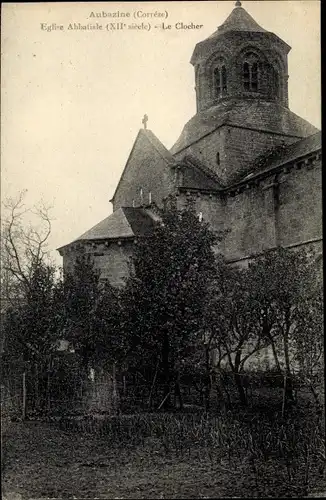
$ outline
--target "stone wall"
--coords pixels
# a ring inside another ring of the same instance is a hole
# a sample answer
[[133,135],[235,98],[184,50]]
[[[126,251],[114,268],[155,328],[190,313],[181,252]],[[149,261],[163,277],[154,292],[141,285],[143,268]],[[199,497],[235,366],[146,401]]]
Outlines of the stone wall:
[[[205,194],[192,194],[197,214],[201,213],[204,220],[211,224],[212,228],[217,231],[226,231],[224,239],[219,248],[229,261],[245,263],[252,255],[274,247],[279,244],[286,247],[297,247],[303,244],[316,246],[317,252],[321,252],[322,224],[321,161],[303,163],[299,169],[295,166],[285,173],[279,175],[275,183],[275,174],[263,180],[257,185],[250,185],[243,191],[235,195]],[[107,279],[114,285],[121,286],[129,271],[128,267],[132,253],[133,243],[129,241],[118,241],[106,242],[78,243],[94,256],[95,267],[101,270],[102,278]],[[76,256],[75,251],[71,249],[64,254],[64,267],[66,271],[71,267]],[[183,192],[178,195],[178,208],[182,209],[187,205],[189,194]],[[278,184],[278,199],[275,198],[275,188]]]
[[[288,145],[299,139],[285,135],[276,134],[239,127],[223,126],[199,140],[175,155],[176,160],[180,160],[186,155],[192,155],[198,158],[214,172],[218,175],[222,182],[229,183],[252,170],[252,163],[257,157],[270,150],[284,143]],[[219,165],[217,158],[217,153],[219,153]]]
[[[218,100],[214,91],[214,83],[213,70],[219,64],[224,64],[227,72],[227,97],[234,97],[241,98],[254,97],[279,101],[284,106],[288,106],[288,74],[287,55],[289,48],[277,37],[268,33],[230,31],[223,36],[213,38],[197,45],[192,60],[196,70],[197,111],[201,111],[217,104]],[[258,92],[252,92],[244,91],[243,84],[243,64],[245,60],[245,53],[255,53],[259,62],[259,85]],[[279,78],[279,90],[276,94],[271,84],[270,67],[277,71]]]
[[300,170],[295,169],[280,179],[280,195],[278,225],[279,241],[280,245],[285,246],[322,237],[322,214],[321,163],[320,161],[314,165],[301,166]]
[[[275,199],[275,175],[265,179],[258,185],[251,185],[243,191],[233,196],[229,195],[225,198],[214,195],[195,196],[195,205],[197,213],[202,212],[203,218],[212,225],[213,229],[227,231],[221,248],[228,260],[235,261],[246,259],[252,255],[274,247],[278,244],[287,247],[313,243],[319,249],[322,236],[322,206],[321,183],[321,164],[319,160],[313,164],[304,165],[299,170],[295,167],[288,172],[279,176],[278,200]],[[180,208],[186,206],[187,194],[182,192],[177,200]]]
[[[109,281],[114,286],[120,287],[124,285],[125,279],[129,274],[129,264],[132,253],[133,243],[128,241],[121,241],[121,244],[115,241],[108,243],[104,241],[102,242],[81,242],[79,243],[87,253],[92,255],[94,260],[94,268],[100,271],[101,278]],[[70,249],[63,254],[63,265],[65,273],[70,272],[73,270],[74,263],[78,254],[78,250]]]

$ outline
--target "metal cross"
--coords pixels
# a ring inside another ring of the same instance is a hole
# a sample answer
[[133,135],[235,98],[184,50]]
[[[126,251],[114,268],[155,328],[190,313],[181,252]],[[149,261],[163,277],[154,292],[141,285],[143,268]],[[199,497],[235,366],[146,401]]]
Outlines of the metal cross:
[[144,129],[147,129],[147,127],[148,118],[147,114],[145,114],[142,120],[142,124],[144,125]]

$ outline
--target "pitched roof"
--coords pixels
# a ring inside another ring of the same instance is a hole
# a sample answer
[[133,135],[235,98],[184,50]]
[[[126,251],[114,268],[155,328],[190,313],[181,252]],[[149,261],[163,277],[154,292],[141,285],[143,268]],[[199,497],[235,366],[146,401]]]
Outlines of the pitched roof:
[[223,184],[217,175],[197,158],[191,155],[185,155],[178,165],[185,167],[182,179],[182,184],[178,187],[183,188],[196,189],[212,191],[221,190],[223,186]]
[[251,179],[259,175],[270,172],[276,168],[291,162],[293,162],[311,153],[321,150],[322,145],[321,142],[321,132],[318,132],[310,136],[285,147],[282,151],[278,149],[276,154],[265,162],[260,169],[254,169],[238,182],[243,182]]
[[[130,153],[123,171],[114,193],[111,200],[113,200],[117,192],[120,185],[122,179],[128,167],[130,161],[137,145],[140,142],[144,139],[149,143],[151,149],[155,150],[166,162],[168,164],[173,164],[175,161],[172,155],[169,151],[160,141],[151,130],[147,129],[140,129],[135,140]],[[147,160],[151,160],[150,155],[147,155]],[[144,156],[142,161],[146,161]]]
[[164,159],[169,162],[174,163],[174,159],[173,157],[167,148],[161,142],[150,129],[142,129],[141,128],[140,133],[144,134],[145,136],[151,144],[161,156]]
[[223,101],[217,105],[198,113],[191,118],[184,127],[182,132],[179,138],[170,151],[172,154],[176,154],[200,139],[217,129],[223,125],[227,125],[293,136],[299,138],[308,136],[317,132],[319,130],[311,124],[288,109],[274,102],[252,99],[240,100],[242,99],[231,99],[233,100]]
[[122,207],[115,211],[110,215],[77,238],[72,243],[80,241],[103,240],[126,238],[131,238],[137,236],[144,236],[152,228],[155,223],[155,217],[151,212],[151,211],[141,207]]

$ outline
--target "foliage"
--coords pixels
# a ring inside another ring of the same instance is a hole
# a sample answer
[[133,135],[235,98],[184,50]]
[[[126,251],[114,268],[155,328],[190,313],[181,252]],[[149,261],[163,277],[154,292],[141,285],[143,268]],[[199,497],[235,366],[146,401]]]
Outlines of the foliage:
[[8,360],[22,358],[25,362],[36,363],[46,363],[49,356],[55,348],[59,334],[57,322],[59,316],[60,292],[61,283],[56,270],[48,257],[47,244],[51,229],[51,221],[48,207],[41,205],[37,207],[25,207],[24,198],[26,193],[22,192],[16,199],[10,199],[4,202],[3,218],[1,232],[1,282],[2,316],[5,358]]
[[4,322],[4,327],[6,334],[5,351],[8,356],[15,357],[21,355],[25,361],[43,363],[57,347],[57,341],[60,336],[60,332],[58,328],[57,318],[60,313],[60,290],[61,284],[57,281],[54,268],[45,264],[40,264],[31,275],[29,281],[29,286],[23,298],[14,306],[9,307],[5,313]]
[[203,306],[205,302],[208,285],[216,270],[214,253],[212,247],[218,243],[220,236],[212,233],[205,222],[200,222],[192,210],[179,211],[173,207],[161,213],[161,221],[156,223],[151,233],[137,240],[132,261],[131,275],[122,294],[122,299],[124,310],[124,330],[130,336],[129,362],[139,363],[150,358],[155,362],[160,359],[160,371],[166,383],[166,396],[170,390],[170,379],[186,355],[188,346],[194,341],[203,325]]
[[[211,284],[205,307],[205,330],[204,347],[206,351],[200,363],[203,367],[206,363],[207,381],[209,374],[220,372],[226,361],[233,374],[238,390],[240,399],[245,405],[246,399],[243,384],[244,377],[239,375],[245,370],[246,362],[262,349],[268,347],[273,352],[276,369],[281,374],[286,374],[288,378],[288,396],[292,396],[291,379],[299,361],[302,373],[311,378],[321,360],[323,340],[322,329],[322,293],[321,284],[313,257],[303,250],[293,251],[280,248],[264,252],[261,256],[252,260],[248,268],[233,267],[220,260],[217,267],[214,280]],[[214,350],[217,365],[213,366],[209,354]]]
[[120,304],[118,291],[108,283],[101,284],[99,272],[94,267],[91,257],[86,254],[80,254],[77,258],[72,271],[65,276],[63,301],[65,336],[71,343],[83,362],[84,366],[92,366],[103,368],[121,356],[123,349],[123,344],[120,332]]
[[211,289],[210,300],[207,304],[206,313],[207,348],[214,349],[217,354],[217,369],[221,369],[222,360],[227,360],[228,365],[234,375],[235,382],[238,388],[240,400],[245,404],[246,400],[239,373],[244,369],[246,361],[267,344],[260,334],[259,311],[252,300],[252,290],[256,283],[250,269],[234,267],[220,262],[216,279]]
[[[272,344],[277,365],[282,368],[280,359],[284,360],[284,372],[290,377],[295,369],[304,367],[306,373],[312,373],[317,361],[321,359],[323,339],[322,300],[322,289],[321,282],[314,260],[314,255],[302,250],[293,251],[281,248],[276,250],[265,252],[262,256],[251,263],[250,269],[253,274],[256,286],[252,291],[252,300],[257,306],[261,312],[262,335]],[[295,367],[298,361],[301,366]],[[305,351],[309,345],[309,351]]]

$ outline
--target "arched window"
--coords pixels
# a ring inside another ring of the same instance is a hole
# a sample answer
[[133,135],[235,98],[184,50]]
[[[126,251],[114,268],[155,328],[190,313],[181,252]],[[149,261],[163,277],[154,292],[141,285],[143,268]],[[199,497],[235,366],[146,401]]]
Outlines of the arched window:
[[246,61],[243,66],[243,77],[244,89],[249,91],[250,89],[250,68],[248,63]]
[[227,93],[227,73],[225,65],[221,65],[221,66],[215,68],[214,71],[214,80],[215,94],[217,98],[221,97]]
[[222,76],[222,92],[224,95],[227,91],[227,75],[225,66],[223,64],[222,68],[222,72],[221,70]]
[[214,71],[214,80],[216,96],[219,97],[221,92],[221,83],[220,72],[219,68],[215,68]]
[[259,69],[257,59],[253,52],[246,55],[246,60],[243,64],[243,86],[245,91],[257,92],[259,89]]
[[258,66],[257,62],[255,62],[252,64],[251,71],[251,90],[254,91],[258,91]]

